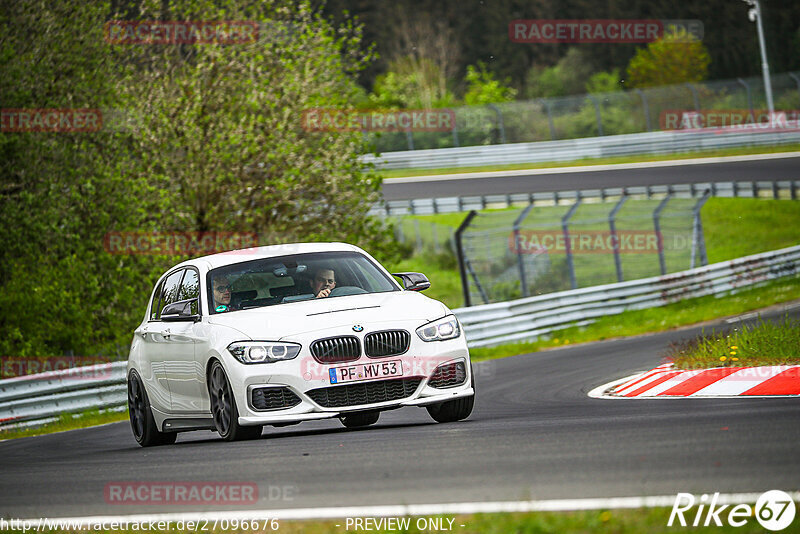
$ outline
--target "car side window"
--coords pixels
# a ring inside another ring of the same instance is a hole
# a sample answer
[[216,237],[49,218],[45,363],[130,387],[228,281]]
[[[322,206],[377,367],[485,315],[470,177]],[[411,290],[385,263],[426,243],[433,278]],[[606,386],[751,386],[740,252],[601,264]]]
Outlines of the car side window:
[[193,269],[187,269],[181,284],[177,300],[180,301],[191,299],[195,299],[191,306],[191,313],[195,315],[199,314],[199,310],[198,306],[199,302],[199,277],[197,272]]
[[159,305],[161,310],[168,305],[178,300],[181,280],[186,269],[181,269],[168,276],[164,282],[160,304]]
[[159,304],[162,293],[163,282],[158,284],[154,292],[150,312],[150,320],[158,320],[160,316],[161,308]]

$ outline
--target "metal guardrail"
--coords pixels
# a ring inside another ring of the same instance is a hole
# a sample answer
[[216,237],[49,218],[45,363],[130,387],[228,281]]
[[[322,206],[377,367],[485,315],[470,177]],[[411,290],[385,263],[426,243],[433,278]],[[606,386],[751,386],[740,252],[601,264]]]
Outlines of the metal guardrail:
[[125,385],[127,361],[110,363],[30,375],[0,380],[0,425],[6,425],[41,420],[67,413],[81,412],[92,409],[104,409],[125,405],[127,401],[126,384]]
[[800,245],[779,250],[758,254],[657,277],[553,293],[511,301],[453,310],[464,328],[470,348],[533,340],[541,335],[571,326],[590,324],[596,317],[618,314],[628,310],[636,310],[660,306],[686,299],[709,295],[721,295],[785,276],[797,276],[800,272]]
[[[543,206],[556,205],[565,201],[573,202],[578,198],[603,201],[607,199],[622,196],[623,188],[611,188],[550,192],[434,198],[386,201],[373,207],[369,214],[381,216],[427,215],[443,213],[468,212],[472,210],[498,209],[516,207],[523,208],[530,204]],[[641,197],[649,199],[671,193],[677,198],[701,198],[706,189],[710,189],[712,196],[722,197],[791,199],[796,200],[800,193],[800,180],[784,181],[748,181],[693,183],[687,184],[642,186],[634,186],[624,188],[630,198]]]
[[727,131],[719,129],[701,132],[675,131],[663,131],[538,142],[387,152],[377,156],[371,154],[363,155],[360,160],[366,164],[375,164],[378,169],[428,169],[560,161],[574,161],[579,159],[648,154],[666,154],[749,146],[781,145],[800,142],[800,131]]
[[[597,317],[664,305],[685,299],[708,295],[719,295],[778,278],[800,274],[800,245],[779,250],[745,257],[659,277],[554,293],[512,301],[454,310],[464,329],[471,348],[528,340],[570,326],[589,324]],[[110,364],[72,369],[0,380],[0,425],[40,421],[62,414],[95,409],[117,408],[126,405],[126,362],[115,362]]]

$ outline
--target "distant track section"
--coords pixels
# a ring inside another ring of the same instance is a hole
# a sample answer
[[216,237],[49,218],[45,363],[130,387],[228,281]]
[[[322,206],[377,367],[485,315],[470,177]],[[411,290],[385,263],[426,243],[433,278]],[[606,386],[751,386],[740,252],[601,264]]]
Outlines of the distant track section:
[[800,153],[796,152],[727,157],[611,165],[561,167],[557,168],[436,175],[385,179],[383,185],[384,200],[418,199],[455,196],[550,192],[569,190],[656,185],[671,185],[695,183],[764,180],[775,181],[800,179]]

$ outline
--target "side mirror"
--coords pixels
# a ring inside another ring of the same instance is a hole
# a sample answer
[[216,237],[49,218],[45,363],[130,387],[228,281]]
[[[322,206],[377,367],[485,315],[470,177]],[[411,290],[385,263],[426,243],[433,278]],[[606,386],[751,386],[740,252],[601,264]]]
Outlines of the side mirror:
[[405,290],[414,291],[422,291],[429,288],[431,284],[427,277],[424,274],[415,272],[404,272],[400,273],[392,273],[392,275],[401,278]]
[[174,302],[164,307],[161,313],[160,320],[166,322],[189,321],[198,321],[200,318],[199,314],[193,311],[193,305],[195,305],[195,311],[198,303],[197,299],[190,299],[186,300]]

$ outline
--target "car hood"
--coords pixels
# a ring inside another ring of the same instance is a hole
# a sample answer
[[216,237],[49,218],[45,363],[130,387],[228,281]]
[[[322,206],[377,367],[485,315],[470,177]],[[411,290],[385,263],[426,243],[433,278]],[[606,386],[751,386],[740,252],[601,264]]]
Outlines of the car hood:
[[340,327],[351,327],[356,324],[365,325],[386,322],[395,322],[416,320],[421,325],[450,313],[448,308],[442,303],[410,290],[363,295],[355,295],[305,301],[212,315],[209,319],[209,323],[227,326],[241,332],[254,340],[279,340],[288,339],[295,335],[304,334]]

